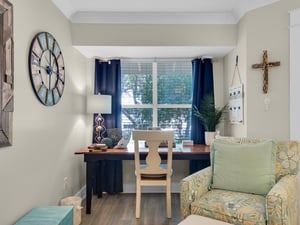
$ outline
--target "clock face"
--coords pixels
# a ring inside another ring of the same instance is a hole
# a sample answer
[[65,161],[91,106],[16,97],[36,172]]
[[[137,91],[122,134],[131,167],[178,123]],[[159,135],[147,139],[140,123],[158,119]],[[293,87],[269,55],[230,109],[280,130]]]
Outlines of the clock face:
[[39,32],[33,39],[31,43],[29,57],[29,72],[31,80],[32,85],[36,95],[41,103],[47,106],[51,106],[57,104],[62,96],[64,90],[65,80],[65,69],[63,57],[61,50],[58,43],[55,39],[50,33],[46,32]]

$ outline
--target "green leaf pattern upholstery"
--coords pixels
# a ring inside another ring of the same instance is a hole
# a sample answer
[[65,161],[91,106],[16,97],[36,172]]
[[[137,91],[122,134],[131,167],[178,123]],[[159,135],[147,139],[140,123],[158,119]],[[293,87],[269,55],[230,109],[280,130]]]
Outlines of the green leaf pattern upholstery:
[[[212,174],[210,166],[185,178],[181,182],[181,213],[184,218],[191,214],[196,214],[209,217],[237,225],[298,225],[298,177],[297,179],[299,156],[299,143],[295,141],[277,141],[276,164],[276,183],[266,196],[221,190],[209,190]],[[242,144],[245,143],[256,143],[265,139],[243,138],[221,137],[229,141]]]
[[268,224],[276,225],[278,224],[289,225],[298,224],[298,179],[296,175],[286,175],[280,179],[276,185],[272,188],[266,197],[268,217]]
[[240,225],[244,224],[248,224],[265,225],[266,218],[265,217],[265,199],[263,196],[251,194],[221,190],[214,190],[210,191],[197,201],[193,202],[191,205],[191,213],[214,218],[220,220],[230,223]]

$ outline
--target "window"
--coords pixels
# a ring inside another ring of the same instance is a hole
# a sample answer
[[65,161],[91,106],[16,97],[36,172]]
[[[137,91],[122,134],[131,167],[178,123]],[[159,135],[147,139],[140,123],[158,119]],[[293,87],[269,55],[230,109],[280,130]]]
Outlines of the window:
[[130,135],[132,129],[147,129],[150,127],[159,127],[165,129],[174,129],[175,133],[175,139],[179,140],[190,139],[190,124],[192,92],[192,68],[190,60],[157,60],[155,62],[144,60],[125,60],[121,62],[121,71],[122,77],[121,81],[122,97],[122,128],[124,135]]

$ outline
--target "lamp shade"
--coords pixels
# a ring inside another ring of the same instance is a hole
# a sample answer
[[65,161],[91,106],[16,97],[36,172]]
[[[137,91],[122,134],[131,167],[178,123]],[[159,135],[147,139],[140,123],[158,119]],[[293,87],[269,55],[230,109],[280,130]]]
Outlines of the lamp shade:
[[96,113],[107,114],[111,114],[111,96],[109,95],[103,95],[97,94],[99,95],[91,95],[87,97],[87,113],[92,113],[90,114]]

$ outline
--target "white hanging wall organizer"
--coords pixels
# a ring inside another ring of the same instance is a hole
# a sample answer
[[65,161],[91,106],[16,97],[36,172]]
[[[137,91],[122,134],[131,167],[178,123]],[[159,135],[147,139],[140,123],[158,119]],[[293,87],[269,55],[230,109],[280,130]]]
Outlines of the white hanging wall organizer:
[[[229,104],[228,102],[229,110],[229,120],[231,124],[243,124],[244,120],[243,114],[244,114],[243,96],[244,96],[243,90],[243,86],[238,66],[238,56],[236,56],[236,63],[231,83],[231,85],[229,88]],[[236,73],[238,74],[239,82],[239,83],[234,85],[234,82]]]

